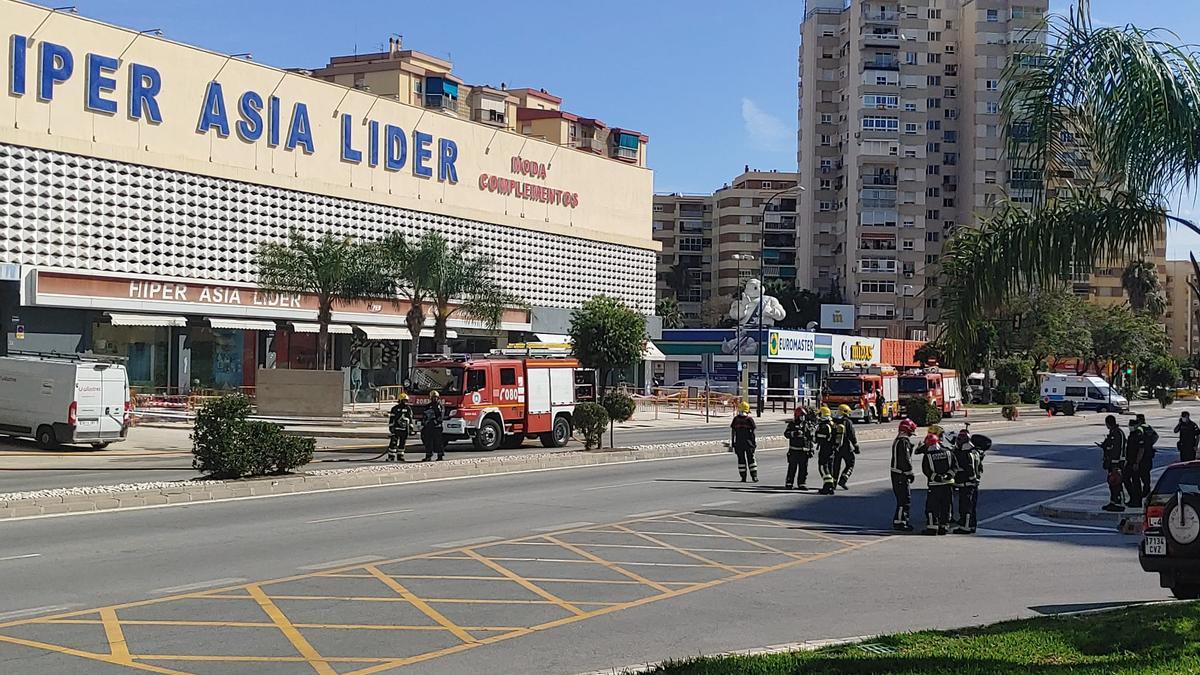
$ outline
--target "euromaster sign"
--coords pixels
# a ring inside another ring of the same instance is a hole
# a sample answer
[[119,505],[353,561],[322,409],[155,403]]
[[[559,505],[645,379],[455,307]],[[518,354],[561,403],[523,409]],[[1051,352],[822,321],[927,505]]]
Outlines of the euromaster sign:
[[786,362],[816,362],[816,335],[810,332],[779,330],[770,330],[767,348],[768,360]]
[[7,104],[0,107],[0,142],[134,163],[375,202],[496,223],[571,234],[584,227],[591,238],[656,249],[651,234],[651,171],[319,80],[299,73],[284,71],[12,0],[0,0],[0,20],[7,43],[1,56]]

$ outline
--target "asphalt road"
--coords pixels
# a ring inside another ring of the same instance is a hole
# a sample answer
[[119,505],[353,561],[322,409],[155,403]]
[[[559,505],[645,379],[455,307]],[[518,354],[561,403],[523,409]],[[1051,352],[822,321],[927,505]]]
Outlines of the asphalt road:
[[[420,672],[574,673],[665,658],[806,640],[981,623],[999,619],[1167,597],[1137,565],[1134,538],[1073,525],[1045,526],[1018,517],[1033,504],[1101,482],[1095,441],[1103,435],[1099,416],[1054,420],[992,432],[998,448],[988,456],[979,513],[985,534],[973,537],[891,536],[887,441],[866,442],[850,490],[831,498],[774,488],[785,470],[782,452],[761,454],[762,484],[741,484],[731,454],[405,485],[339,492],[0,523],[0,673],[131,672],[131,666],[163,672]],[[1159,425],[1163,447],[1172,446],[1173,409]],[[918,513],[925,497],[920,489],[913,498]]]

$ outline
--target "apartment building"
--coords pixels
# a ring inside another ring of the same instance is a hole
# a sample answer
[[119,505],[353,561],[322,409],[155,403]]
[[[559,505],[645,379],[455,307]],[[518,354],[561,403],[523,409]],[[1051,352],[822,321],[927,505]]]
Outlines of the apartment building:
[[1200,332],[1197,325],[1197,311],[1200,311],[1200,302],[1187,281],[1197,281],[1190,260],[1173,260],[1165,262],[1166,271],[1165,284],[1168,301],[1168,308],[1164,318],[1168,334],[1172,344],[1172,355],[1187,357],[1200,352]]
[[658,297],[676,296],[689,325],[700,326],[704,303],[712,298],[732,299],[740,292],[745,280],[759,277],[760,270],[765,281],[797,279],[797,196],[799,192],[799,175],[793,172],[753,170],[746,166],[743,173],[711,194],[659,194],[654,197],[654,237],[663,247],[659,257],[657,291]]
[[403,103],[481,123],[645,168],[648,137],[641,132],[609,126],[599,120],[578,115],[561,109],[562,99],[542,89],[522,88],[509,89],[504,82],[499,86],[469,84],[453,73],[452,62],[404,47],[400,38],[391,37],[387,51],[331,57],[327,65],[319,69],[294,71]]
[[936,319],[938,261],[945,238],[958,226],[975,224],[1006,192],[1012,200],[1033,199],[1021,176],[1011,176],[1002,158],[1005,134],[1000,117],[1001,75],[1010,60],[1035,58],[1044,48],[1045,34],[1037,29],[1047,9],[1047,0],[917,0],[885,1],[807,0],[799,56],[798,167],[801,185],[810,188],[799,196],[798,252],[805,275],[799,283],[822,292],[838,292],[856,307],[860,335],[920,338]]

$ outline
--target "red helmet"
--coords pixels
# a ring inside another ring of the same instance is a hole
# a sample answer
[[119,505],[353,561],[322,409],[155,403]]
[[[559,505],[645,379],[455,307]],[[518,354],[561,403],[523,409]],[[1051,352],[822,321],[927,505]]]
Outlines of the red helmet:
[[924,442],[925,447],[932,447],[938,445],[940,441],[939,437],[936,434],[930,433],[925,436]]
[[915,422],[910,419],[906,418],[900,421],[898,429],[900,433],[908,435],[915,433],[917,426]]
[[802,406],[797,406],[794,410],[794,418],[798,420],[806,415],[806,409]]

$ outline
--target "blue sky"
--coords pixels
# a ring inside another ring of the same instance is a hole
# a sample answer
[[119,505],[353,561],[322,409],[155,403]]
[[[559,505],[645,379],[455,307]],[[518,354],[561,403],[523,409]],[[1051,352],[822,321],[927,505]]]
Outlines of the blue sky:
[[[227,53],[252,52],[256,61],[280,67],[317,67],[331,55],[379,50],[391,33],[403,34],[406,47],[453,60],[456,72],[468,82],[541,87],[564,98],[565,109],[650,135],[649,160],[654,171],[657,192],[709,192],[739,173],[744,165],[794,171],[798,32],[803,0],[754,0],[745,3],[710,0],[608,0],[598,3],[531,0],[517,5],[477,0],[457,0],[451,13],[443,3],[387,0],[234,0],[75,0],[81,15],[138,29],[162,28],[168,38]],[[1200,44],[1200,2],[1159,0],[1093,0],[1093,16],[1096,22],[1170,28],[1186,42]],[[1200,237],[1169,233],[1169,257],[1185,257],[1189,249],[1200,251]],[[1190,195],[1179,200],[1179,214],[1200,220],[1200,203]],[[1065,0],[1052,0],[1051,9],[1061,11],[1074,3]]]

